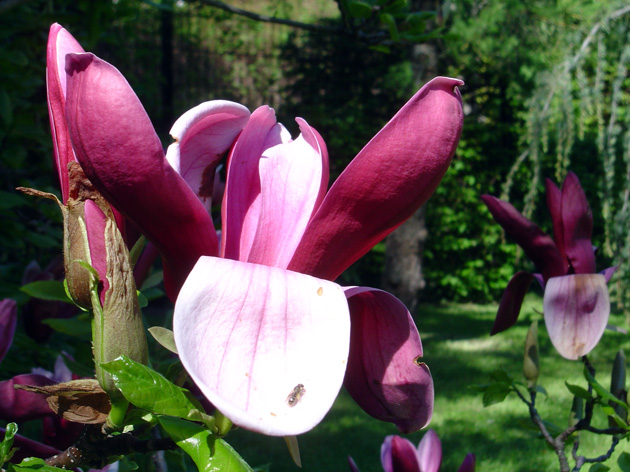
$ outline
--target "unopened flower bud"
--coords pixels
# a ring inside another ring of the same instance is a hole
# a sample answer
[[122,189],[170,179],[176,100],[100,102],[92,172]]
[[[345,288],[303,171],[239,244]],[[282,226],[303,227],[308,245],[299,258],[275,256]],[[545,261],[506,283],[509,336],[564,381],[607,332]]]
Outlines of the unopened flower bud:
[[[626,367],[625,356],[622,350],[619,349],[614,360],[611,376],[611,384],[610,391],[614,396],[622,401],[626,400],[627,393],[626,388]],[[609,404],[621,418],[625,420],[627,417],[627,411],[620,405],[610,401]],[[609,418],[609,422],[610,426],[617,426],[617,423],[611,418]]]
[[579,421],[584,418],[584,408],[583,399],[579,397],[574,396],[570,413],[569,418],[568,424],[570,427],[575,425]]
[[537,321],[533,321],[526,336],[524,354],[523,369],[523,373],[528,382],[528,388],[531,388],[535,386],[539,373],[539,361],[537,335]]

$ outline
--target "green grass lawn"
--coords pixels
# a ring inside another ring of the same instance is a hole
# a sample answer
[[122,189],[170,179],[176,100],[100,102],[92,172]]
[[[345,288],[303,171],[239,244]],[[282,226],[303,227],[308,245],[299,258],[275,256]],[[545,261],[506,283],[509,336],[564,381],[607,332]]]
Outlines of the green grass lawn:
[[[559,471],[556,456],[531,428],[526,406],[512,394],[501,404],[483,408],[481,394],[469,386],[488,382],[488,374],[497,369],[504,369],[517,380],[522,380],[521,368],[525,335],[532,320],[539,319],[539,335],[541,366],[539,382],[548,392],[549,398],[539,395],[537,405],[542,418],[565,428],[572,398],[563,381],[584,386],[581,361],[566,361],[551,346],[540,314],[542,303],[540,298],[532,296],[527,299],[516,327],[493,337],[488,335],[496,313],[496,306],[462,305],[421,306],[416,321],[423,340],[424,358],[431,369],[435,384],[435,408],[431,426],[441,438],[444,455],[442,471],[456,471],[467,452],[474,452],[477,457],[477,471]],[[346,392],[342,391],[334,406],[322,423],[313,430],[299,437],[303,468],[306,472],[348,471],[347,456],[352,455],[362,472],[383,471],[380,462],[380,446],[385,435],[398,433],[394,426],[371,418],[356,405]],[[263,437],[243,430],[235,430],[226,438],[252,466],[266,466],[270,472],[299,471],[291,460],[283,439]],[[603,339],[589,356],[597,371],[597,380],[609,388],[612,361],[617,350],[621,348],[630,356],[630,337],[606,330]],[[580,453],[589,457],[598,456],[608,451],[610,440],[588,434],[581,440]],[[613,459],[622,451],[630,451],[628,440],[617,445]],[[626,327],[624,317],[612,315],[610,323]],[[417,444],[425,432],[418,432],[407,437]],[[601,417],[597,425],[605,427],[605,418]],[[616,461],[612,460],[608,464],[614,472]],[[588,465],[581,470],[588,471]]]

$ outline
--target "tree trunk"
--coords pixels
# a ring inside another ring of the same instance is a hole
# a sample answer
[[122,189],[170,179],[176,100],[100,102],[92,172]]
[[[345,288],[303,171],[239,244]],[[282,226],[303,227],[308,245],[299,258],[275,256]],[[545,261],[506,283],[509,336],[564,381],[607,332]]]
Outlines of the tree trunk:
[[[425,282],[422,273],[422,255],[428,234],[425,223],[425,207],[424,205],[412,215],[412,217],[386,238],[385,264],[383,278],[383,288],[392,293],[403,302],[412,314],[416,310]],[[437,75],[437,47],[433,44],[426,43],[413,45],[410,52],[415,88],[418,89],[429,80]],[[436,9],[436,2],[433,0],[415,2],[418,10]]]

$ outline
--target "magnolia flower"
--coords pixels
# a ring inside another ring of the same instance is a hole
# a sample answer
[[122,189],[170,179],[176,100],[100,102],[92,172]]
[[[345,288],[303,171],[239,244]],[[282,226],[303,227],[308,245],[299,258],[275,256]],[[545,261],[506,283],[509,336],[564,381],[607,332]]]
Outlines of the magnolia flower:
[[526,291],[534,277],[544,289],[543,305],[546,327],[553,345],[562,356],[569,359],[575,359],[590,352],[599,341],[606,326],[610,312],[610,304],[607,284],[617,267],[611,267],[600,273],[596,273],[594,249],[591,242],[593,222],[591,212],[586,197],[577,177],[573,172],[569,172],[560,190],[551,180],[546,179],[547,204],[553,221],[553,239],[542,231],[538,226],[523,216],[510,204],[488,195],[481,197],[495,219],[522,248],[540,272],[535,274],[519,271],[512,277],[503,295],[491,334],[499,333],[516,323]]
[[[422,344],[408,309],[392,295],[375,289],[356,287],[343,288],[331,281],[398,226],[429,198],[447,169],[460,136],[463,117],[457,79],[437,78],[421,89],[365,147],[328,191],[328,155],[321,136],[302,119],[297,119],[302,134],[293,141],[270,108],[264,106],[251,113],[244,106],[228,101],[211,101],[190,110],[176,122],[171,132],[175,139],[166,156],[141,103],[122,75],[112,66],[91,54],[66,54],[67,121],[75,155],[90,180],[106,199],[149,237],[163,255],[167,293],[176,303],[174,319],[175,338],[182,363],[207,398],[224,414],[240,426],[269,435],[295,435],[313,428],[329,410],[344,380],[349,392],[370,415],[396,424],[405,433],[427,425],[433,408],[433,384],[428,368],[422,361]],[[229,153],[226,184],[221,213],[221,244],[210,213],[216,165],[225,153]]]
[[[434,430],[428,430],[419,443],[417,448],[408,440],[399,436],[395,436],[391,435],[386,437],[381,447],[381,462],[385,472],[439,472],[442,460],[442,450],[440,440]],[[457,472],[474,472],[476,461],[474,454],[468,453]],[[351,472],[360,472],[354,461],[350,456],[349,461]]]

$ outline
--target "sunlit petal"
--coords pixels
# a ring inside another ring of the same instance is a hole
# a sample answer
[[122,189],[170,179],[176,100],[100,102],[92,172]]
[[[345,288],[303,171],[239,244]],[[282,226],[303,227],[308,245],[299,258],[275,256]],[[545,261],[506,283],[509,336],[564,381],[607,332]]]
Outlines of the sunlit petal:
[[75,160],[74,154],[66,122],[65,109],[67,88],[65,66],[65,56],[69,53],[80,53],[85,51],[71,34],[56,22],[50,27],[47,49],[47,63],[46,78],[48,106],[56,167],[59,177],[63,204],[67,202],[69,191],[68,163]]
[[432,415],[434,398],[433,383],[429,369],[422,359],[423,352],[420,338],[416,327],[406,307],[392,295],[383,291],[362,287],[346,288],[351,316],[351,342],[349,362],[344,384],[355,401],[368,413],[378,419],[394,423],[401,432],[408,433],[418,430],[427,425]]
[[165,159],[161,144],[139,100],[127,82],[117,69],[93,55],[85,54],[67,54],[68,93],[66,110],[69,130],[77,158],[89,179],[113,206],[134,222],[137,226],[159,249],[165,259],[165,284],[170,297],[174,298],[188,273],[200,255],[215,255],[218,251],[218,241],[210,216],[186,183],[172,168]]
[[462,103],[457,87],[464,82],[440,76],[424,86],[362,150],[334,183],[308,227],[288,268],[332,280],[413,214],[432,194],[449,166],[460,137],[463,121]]
[[549,336],[556,350],[564,357],[568,359],[576,359],[590,352],[599,341],[605,329],[610,313],[610,302],[608,290],[604,276],[600,274],[578,274],[552,278],[548,280],[546,285],[543,302],[544,316]]
[[251,112],[245,107],[237,103],[224,100],[216,100],[203,103],[189,110],[178,119],[171,129],[170,134],[177,141],[169,146],[166,157],[173,168],[182,176],[204,205],[210,211],[212,203],[212,194],[216,167],[223,156],[232,145],[248,121]]
[[182,363],[206,397],[237,425],[265,434],[282,436],[300,434],[314,427],[330,408],[341,386],[347,361],[350,334],[348,307],[343,291],[337,284],[277,268],[217,258],[201,257],[183,287],[175,307],[174,320],[175,340]]
[[290,261],[310,219],[325,194],[327,183],[328,169],[323,167],[327,161],[312,130],[304,120],[299,120],[302,133],[297,139],[290,142],[277,145],[265,150],[260,161],[260,180],[261,184],[260,207],[260,214],[255,238],[247,260],[251,262],[285,268]]
[[276,122],[275,113],[273,109],[263,105],[253,112],[245,128],[236,142],[229,159],[225,192],[222,208],[222,257],[237,260],[246,261],[255,237],[260,214],[260,196],[261,188],[259,168],[259,161],[263,153],[268,148],[286,142],[290,139],[285,129]]

